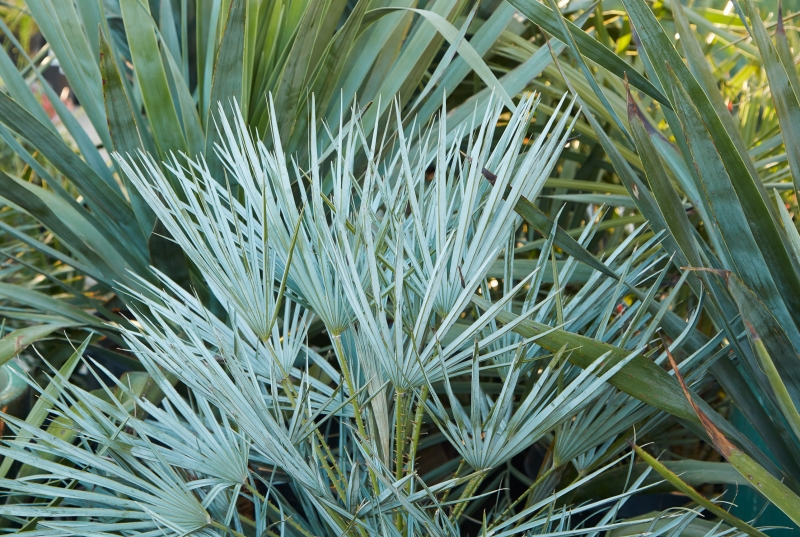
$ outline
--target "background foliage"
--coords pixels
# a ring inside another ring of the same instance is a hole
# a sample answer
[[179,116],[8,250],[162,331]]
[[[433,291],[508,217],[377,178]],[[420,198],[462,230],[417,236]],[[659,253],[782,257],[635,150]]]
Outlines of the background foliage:
[[[4,5],[0,114],[3,253],[1,361],[20,355],[42,394],[29,412],[5,418],[14,435],[3,446],[4,502],[4,527],[33,535],[167,532],[328,534],[463,533],[755,534],[771,520],[743,507],[751,497],[787,515],[780,525],[800,521],[799,238],[794,220],[800,164],[796,8],[788,3],[572,2],[517,0],[479,4],[455,1],[78,0]],[[650,512],[644,499],[655,490],[678,490],[696,511]],[[737,507],[714,502],[726,488]],[[142,150],[153,160],[129,159]]]

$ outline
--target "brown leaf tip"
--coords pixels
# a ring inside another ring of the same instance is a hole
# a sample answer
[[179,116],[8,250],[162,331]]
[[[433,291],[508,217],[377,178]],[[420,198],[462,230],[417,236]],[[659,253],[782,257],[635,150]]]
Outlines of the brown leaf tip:
[[653,134],[654,130],[650,124],[645,118],[643,112],[636,102],[632,94],[627,78],[627,74],[625,74],[625,84],[627,103],[627,111],[629,122],[633,122],[636,117],[640,123],[649,134]]
[[[484,167],[482,167],[481,172],[482,176],[493,186],[495,185],[497,179],[496,175],[488,170]],[[473,162],[473,159],[467,154],[463,151],[459,151],[465,159],[471,163]]]
[[749,321],[745,320],[744,323],[751,339],[751,340],[756,341],[760,341],[761,339],[754,327]]
[[628,117],[631,121],[634,115],[638,115],[638,108],[634,100],[630,90],[630,87],[627,75],[626,71],[624,78],[624,84],[626,93]]
[[481,173],[492,186],[496,185],[495,184],[497,179],[496,175],[485,168],[482,168]]
[[703,267],[693,267],[685,266],[681,268],[680,266],[681,270],[685,270],[699,272],[709,272],[721,277],[725,282],[727,284],[732,271],[722,269],[718,269]]
[[684,394],[697,415],[700,421],[717,450],[728,460],[735,447],[724,435],[711,420],[695,403],[687,386],[666,343],[664,347],[667,354],[668,359],[675,373],[677,379]]

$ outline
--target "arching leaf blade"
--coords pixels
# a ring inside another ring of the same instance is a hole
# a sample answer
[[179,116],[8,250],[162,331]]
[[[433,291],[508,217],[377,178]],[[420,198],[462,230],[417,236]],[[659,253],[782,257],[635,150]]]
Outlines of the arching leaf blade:
[[[800,348],[800,336],[787,306],[784,302],[789,288],[782,286],[780,280],[773,280],[774,266],[764,254],[765,248],[758,248],[763,244],[751,229],[752,217],[747,211],[733,187],[732,180],[725,167],[725,161],[731,157],[728,153],[720,153],[698,111],[691,102],[690,97],[675,76],[671,76],[668,85],[673,91],[677,113],[685,135],[707,199],[713,212],[729,254],[735,266],[735,271],[775,314],[789,332],[796,348]],[[782,243],[779,247],[787,254]]]
[[131,57],[155,144],[160,158],[167,159],[171,152],[187,152],[186,143],[169,86],[158,43],[155,24],[146,6],[137,0],[120,0],[120,7],[130,46]]
[[[642,75],[609,49],[594,39],[570,21],[566,21],[567,26],[574,38],[581,52],[589,59],[613,73],[621,79],[627,75],[630,83],[665,106],[671,107],[669,99]],[[557,14],[537,0],[510,0],[510,3],[529,19],[562,42],[566,43],[567,39],[564,35],[557,19],[561,14]]]
[[[758,47],[770,86],[770,95],[775,107],[780,125],[786,154],[796,190],[800,190],[800,132],[800,104],[796,92],[799,88],[795,87],[797,76],[793,60],[789,60],[789,65],[785,66],[777,49],[773,44],[755,7],[752,0],[742,0],[750,21],[750,26],[755,41]],[[787,68],[792,70],[793,78],[787,72]],[[789,45],[784,45],[785,55]],[[781,41],[780,34],[777,40]]]
[[247,114],[246,108],[247,103],[243,101],[243,82],[244,48],[246,17],[246,9],[245,0],[231,0],[225,28],[214,64],[214,70],[208,110],[202,112],[206,114],[205,157],[214,177],[223,182],[222,173],[223,167],[214,150],[214,145],[219,139],[216,123],[213,118],[220,105],[227,108],[235,101],[245,108],[242,113]]
[[[100,64],[103,81],[104,99],[109,125],[109,130],[114,146],[114,150],[123,155],[135,156],[140,151],[146,150],[125,88],[116,63],[113,52],[103,34],[100,34]],[[138,191],[130,182],[125,174],[120,174],[124,182],[131,205],[141,228],[144,237],[149,237],[155,221],[155,216]]]

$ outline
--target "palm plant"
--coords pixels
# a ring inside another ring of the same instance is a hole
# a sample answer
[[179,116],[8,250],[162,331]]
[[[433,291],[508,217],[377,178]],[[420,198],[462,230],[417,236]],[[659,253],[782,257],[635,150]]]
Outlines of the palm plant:
[[[26,329],[25,344],[66,327],[99,333],[103,339],[90,343],[91,352],[136,369],[138,365],[114,350],[122,341],[104,322],[125,327],[126,297],[115,294],[115,282],[131,283],[131,273],[149,279],[151,264],[188,289],[194,289],[218,315],[223,311],[198,270],[166,236],[166,232],[138,192],[106,157],[113,151],[131,155],[143,149],[158,155],[157,162],[168,161],[172,152],[204,156],[215,176],[222,177],[222,166],[214,150],[218,101],[239,101],[247,124],[267,136],[264,92],[271,89],[281,101],[279,124],[285,150],[307,168],[309,99],[314,94],[314,113],[330,118],[333,125],[352,120],[347,104],[358,91],[357,116],[368,126],[387,125],[386,142],[393,140],[396,122],[387,120],[389,95],[398,95],[406,138],[417,140],[419,126],[432,118],[443,94],[451,96],[451,125],[460,124],[476,111],[483,112],[493,91],[513,108],[509,95],[518,94],[552,62],[545,50],[518,53],[511,65],[488,67],[481,55],[503,57],[497,45],[516,21],[512,6],[503,2],[474,29],[482,14],[461,3],[441,2],[413,12],[394,2],[368,7],[366,1],[346,8],[345,1],[322,5],[318,2],[267,3],[225,2],[155,2],[78,2],[57,10],[57,2],[26,2],[27,11],[47,39],[47,45],[32,58],[8,27],[2,27],[11,49],[0,56],[3,84],[0,136],[23,164],[0,175],[12,219],[23,213],[48,229],[3,226],[8,239],[25,245],[23,261],[53,284],[20,294],[18,285],[0,288],[0,294],[8,301],[9,329]],[[44,81],[41,71],[57,59],[82,107],[71,111]],[[319,18],[319,9],[327,13],[316,34],[306,27]],[[65,360],[72,350],[64,341],[54,348]],[[540,115],[552,112],[555,104],[546,96]],[[610,211],[600,229],[606,229],[616,214]],[[359,155],[357,169],[364,171],[365,155]],[[441,58],[435,56],[444,40],[448,42]],[[297,99],[284,99],[286,91],[293,95],[305,88]],[[322,180],[326,194],[331,188],[328,176]],[[508,70],[500,82],[492,73]],[[41,102],[31,94],[30,87],[41,93]],[[6,340],[13,350],[16,334]],[[467,76],[473,69],[478,85]]]
[[[569,113],[550,121],[539,137],[526,136],[538,98],[530,95],[519,105],[499,139],[492,143],[502,103],[491,103],[482,119],[457,127],[457,136],[448,141],[448,120],[443,113],[420,147],[400,135],[384,156],[378,130],[355,121],[332,132],[331,194],[323,193],[318,145],[311,130],[310,169],[303,170],[282,153],[276,114],[272,115],[273,148],[251,137],[240,112],[221,120],[220,159],[241,189],[239,197],[213,176],[205,161],[186,158],[166,164],[170,178],[151,156],[141,154],[136,164],[117,154],[117,163],[222,300],[228,324],[163,272],[124,289],[136,307],[138,329],[122,328],[124,339],[150,376],[150,394],[122,379],[98,394],[85,390],[68,380],[88,341],[78,349],[46,389],[36,387],[41,399],[27,420],[4,416],[16,435],[0,447],[6,471],[16,460],[18,480],[2,479],[6,500],[0,511],[20,535],[170,534],[179,535],[458,535],[472,520],[481,535],[578,535],[647,525],[653,535],[673,534],[697,525],[697,510],[621,520],[619,510],[632,493],[645,489],[646,472],[629,482],[622,493],[584,504],[569,504],[576,489],[628,456],[620,453],[633,427],[650,430],[664,415],[635,401],[623,372],[653,364],[640,355],[653,336],[644,314],[669,264],[656,235],[632,249],[640,227],[600,265],[635,288],[647,282],[648,292],[625,319],[611,319],[622,286],[598,269],[574,297],[561,285],[574,275],[576,257],[559,266],[544,255],[527,276],[515,278],[513,247],[522,219],[513,208],[540,192],[569,134]],[[502,493],[503,484],[518,478],[510,459],[534,443],[555,434],[555,451],[520,494]],[[422,474],[419,459],[448,441],[458,455]],[[318,317],[331,344],[332,361],[308,342],[308,328]],[[488,274],[499,254],[508,275],[500,288]],[[363,180],[355,180],[355,155],[368,154]],[[610,400],[611,427],[597,426],[609,416],[591,409]],[[726,513],[725,520],[751,535],[759,531]],[[721,522],[708,535],[736,535],[739,531]],[[546,264],[552,264],[549,290],[542,286]],[[453,381],[463,375],[472,377],[463,391]],[[575,363],[599,350],[587,368]],[[54,419],[47,429],[40,428],[48,412]],[[544,249],[552,251],[554,224]],[[435,172],[429,181],[424,173],[433,163]],[[605,384],[616,378],[624,391]],[[589,225],[577,248],[592,235]],[[524,325],[535,334],[519,336]]]
[[[219,179],[224,171],[215,151],[217,105],[237,101],[248,124],[258,132],[266,132],[266,92],[271,91],[281,102],[278,121],[288,153],[307,156],[309,96],[315,94],[314,111],[337,121],[358,91],[361,120],[376,124],[385,118],[389,99],[379,100],[378,95],[398,95],[404,113],[433,114],[429,97],[451,92],[473,69],[513,107],[513,103],[481,57],[511,19],[514,10],[507,6],[491,16],[471,44],[463,39],[476,12],[472,10],[459,30],[452,23],[467,4],[448,0],[431,4],[424,10],[411,10],[400,1],[368,6],[370,2],[247,2],[243,0],[200,2],[92,2],[61,3],[35,0],[24,5],[48,43],[42,51],[32,58],[7,26],[2,27],[11,50],[0,54],[0,72],[6,89],[2,96],[2,140],[27,167],[24,175],[7,168],[2,176],[4,196],[16,209],[35,218],[53,234],[45,236],[4,228],[6,232],[55,264],[71,267],[75,276],[68,284],[69,305],[53,303],[45,293],[22,297],[8,289],[2,293],[13,305],[51,314],[59,308],[65,322],[103,332],[102,321],[91,323],[79,309],[95,312],[106,321],[125,325],[117,310],[128,306],[112,293],[116,282],[130,282],[131,273],[148,279],[152,263],[186,288],[195,288],[211,306],[216,302],[198,271],[166,237],[150,208],[107,156],[111,153],[132,154],[145,149],[165,162],[172,153],[203,157]],[[81,106],[73,113],[43,80],[41,70],[56,58]],[[433,79],[425,81],[425,74],[443,42],[450,48]],[[28,88],[40,87],[45,101],[40,103]],[[411,96],[425,82],[424,92]]]
[[[4,523],[33,534],[82,534],[86,516],[95,532],[381,533],[454,533],[470,525],[488,533],[758,533],[690,488],[708,482],[743,484],[753,475],[771,499],[793,515],[797,481],[793,377],[793,307],[775,290],[794,288],[797,242],[788,212],[772,206],[762,183],[787,191],[792,155],[792,91],[781,92],[773,108],[769,92],[742,84],[758,67],[741,59],[763,56],[771,84],[796,88],[788,33],[778,25],[773,52],[749,3],[733,14],[672,3],[651,8],[636,0],[563,19],[554,3],[510,2],[536,24],[525,27],[503,2],[465,42],[477,12],[435,1],[417,19],[393,4],[370,10],[363,1],[344,17],[344,3],[249,3],[233,1],[179,8],[172,3],[69,4],[61,18],[52,2],[28,2],[99,136],[100,150],[54,94],[50,97],[80,157],[60,138],[14,65],[0,61],[8,94],[0,95],[4,138],[35,176],[2,175],[5,198],[52,230],[56,243],[6,225],[8,235],[80,275],[65,296],[55,298],[11,284],[0,290],[13,301],[12,318],[39,324],[9,336],[6,360],[26,344],[65,326],[80,325],[134,350],[136,368],[112,386],[92,392],[68,379],[91,339],[66,360],[27,419],[8,418],[17,435],[6,444],[1,473],[22,479],[5,481]],[[619,458],[634,430],[657,442],[675,429],[673,416],[699,436],[712,438],[733,464],[699,463],[705,471],[675,475],[693,461],[660,461],[636,452],[671,484],[724,522],[709,528],[692,513],[619,521],[621,504],[653,478],[596,477]],[[673,354],[691,391],[708,395],[718,384],[766,440],[768,454],[696,395],[688,396],[665,369]],[[550,448],[537,472],[521,473],[513,457],[537,442]],[[440,452],[445,441],[453,446],[445,465],[422,474],[417,457]],[[592,478],[605,500],[582,506],[579,492]],[[740,90],[747,95],[737,125],[724,100]],[[152,158],[104,162],[106,150],[132,154],[144,148]],[[462,98],[471,67],[488,87]],[[531,122],[532,100],[508,101],[528,87],[542,91]],[[688,21],[722,43],[703,51]],[[587,124],[560,101],[565,90],[574,92]],[[442,92],[464,102],[436,116]],[[439,66],[430,64],[441,44],[434,27],[449,41]],[[137,323],[118,313],[117,287]],[[668,37],[678,31],[688,68]],[[279,99],[272,115],[262,95],[268,89]],[[715,73],[732,72],[733,79],[717,90]],[[227,120],[229,98],[238,101],[242,112]],[[705,54],[723,59],[717,72],[708,68]],[[339,98],[359,91],[353,109]],[[628,99],[621,78],[641,93]],[[752,29],[758,46],[739,39]],[[565,142],[568,124],[580,138]],[[59,273],[47,282],[65,290]],[[668,353],[654,336],[665,331]]]

